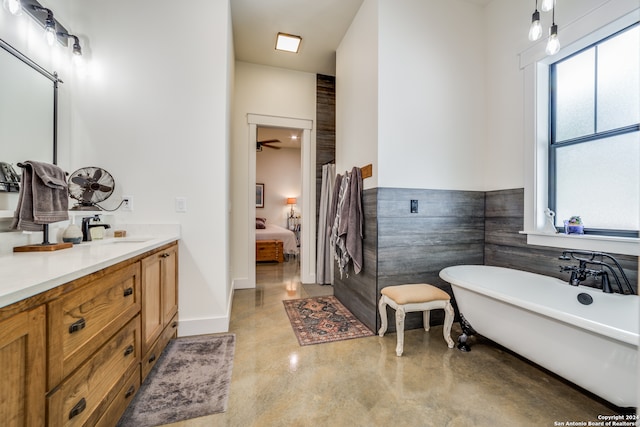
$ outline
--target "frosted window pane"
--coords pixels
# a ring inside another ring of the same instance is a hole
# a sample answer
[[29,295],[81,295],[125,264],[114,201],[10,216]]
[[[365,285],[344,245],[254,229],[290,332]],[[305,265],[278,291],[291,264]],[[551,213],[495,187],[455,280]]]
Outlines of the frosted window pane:
[[586,228],[596,228],[630,230],[638,230],[640,219],[640,132],[633,133],[559,148],[556,151],[557,182],[556,209],[556,222],[558,226],[562,225],[562,221],[574,215],[580,215]]
[[561,225],[563,220],[575,215],[580,215],[587,228],[604,228],[618,230],[637,230],[640,216],[640,133],[634,133],[563,147],[557,149],[556,175],[557,179],[556,212],[557,225]]
[[594,133],[594,121],[595,55],[595,49],[592,48],[563,62],[557,64],[556,69],[557,86],[556,93],[556,141],[561,141]]
[[601,44],[598,49],[598,132],[609,130],[634,124],[640,122],[640,27],[635,27]]

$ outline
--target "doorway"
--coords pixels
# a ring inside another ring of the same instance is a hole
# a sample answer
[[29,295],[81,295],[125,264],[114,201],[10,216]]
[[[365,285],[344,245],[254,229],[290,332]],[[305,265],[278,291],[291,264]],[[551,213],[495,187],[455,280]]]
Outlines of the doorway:
[[255,287],[256,266],[255,253],[255,232],[256,204],[256,161],[258,134],[258,127],[285,128],[299,130],[301,157],[301,194],[302,202],[299,206],[302,213],[307,213],[300,218],[300,279],[303,284],[315,283],[315,220],[315,168],[313,167],[315,159],[315,143],[312,138],[313,121],[304,119],[248,114],[247,118],[249,129],[249,172],[247,194],[249,205],[247,222],[249,229],[249,251],[247,271],[250,279]]

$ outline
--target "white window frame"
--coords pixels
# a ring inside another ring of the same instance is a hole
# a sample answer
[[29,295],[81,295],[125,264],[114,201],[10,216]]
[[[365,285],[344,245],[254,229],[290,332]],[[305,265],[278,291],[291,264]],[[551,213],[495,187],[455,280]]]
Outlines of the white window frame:
[[556,55],[549,57],[544,52],[544,40],[531,47],[520,54],[520,65],[524,75],[524,104],[525,184],[524,229],[528,244],[580,250],[590,250],[640,256],[640,238],[591,235],[570,235],[549,233],[544,231],[545,218],[544,211],[548,203],[548,165],[549,69],[549,65],[633,24],[640,20],[640,10],[634,2],[619,0],[606,3],[563,28],[562,40],[565,47]]

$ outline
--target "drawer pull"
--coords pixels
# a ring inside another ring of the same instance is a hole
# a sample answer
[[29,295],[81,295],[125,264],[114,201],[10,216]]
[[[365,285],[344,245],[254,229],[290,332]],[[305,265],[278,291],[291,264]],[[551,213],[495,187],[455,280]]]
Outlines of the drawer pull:
[[171,326],[171,327],[175,329],[176,327],[177,329],[178,323],[179,322],[173,322]]
[[72,334],[81,330],[85,328],[86,324],[85,320],[86,319],[82,318],[80,319],[69,326],[69,333]]
[[132,345],[130,345],[125,349],[124,354],[125,357],[133,353],[134,351],[134,346]]
[[152,363],[153,362],[156,360],[156,355],[154,354],[148,359],[148,363]]
[[86,407],[86,402],[85,398],[81,398],[81,399],[71,410],[69,414],[69,418],[70,420],[84,411]]
[[164,253],[160,255],[162,258],[166,258],[170,256],[170,254],[168,253]]
[[125,399],[126,399],[133,395],[135,391],[135,386],[133,385],[132,384],[125,394]]
[[129,296],[133,294],[133,288],[129,287],[124,290],[124,292],[123,296],[125,297]]

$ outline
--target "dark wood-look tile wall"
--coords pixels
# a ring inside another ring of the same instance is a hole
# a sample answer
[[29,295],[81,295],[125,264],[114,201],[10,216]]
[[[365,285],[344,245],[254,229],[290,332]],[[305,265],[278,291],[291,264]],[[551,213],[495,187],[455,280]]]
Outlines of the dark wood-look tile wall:
[[[378,188],[366,190],[363,196],[365,212],[364,270],[358,275],[350,274],[341,278],[337,272],[334,282],[334,294],[364,323],[376,333],[381,323],[377,311],[377,304],[382,287],[410,283],[431,283],[452,294],[450,286],[439,278],[438,272],[447,266],[465,264],[481,264],[508,267],[566,279],[568,274],[559,272],[559,265],[568,262],[557,260],[563,249],[526,245],[526,235],[518,233],[523,229],[524,215],[524,190],[518,189],[483,192],[413,189]],[[621,263],[633,285],[638,284],[637,257],[613,254]],[[410,313],[405,320],[405,330],[423,327],[420,313]],[[388,309],[389,330],[395,331],[395,317],[392,309]],[[432,315],[432,324],[442,324],[443,316],[438,309]],[[418,213],[410,213],[410,200],[418,200]]]
[[317,75],[316,100],[316,206],[316,231],[318,222],[322,180],[322,166],[327,163],[335,160],[335,76]]
[[[568,280],[569,275],[560,271],[559,265],[567,265],[576,264],[576,262],[564,261],[558,259],[564,249],[551,247],[526,245],[526,235],[518,233],[523,229],[524,219],[524,189],[519,189],[486,192],[485,234],[485,264],[513,268]],[[618,254],[611,254],[619,261],[633,286],[637,290],[638,273],[637,269],[638,257]],[[593,286],[599,286],[597,279],[590,279],[586,284]]]

